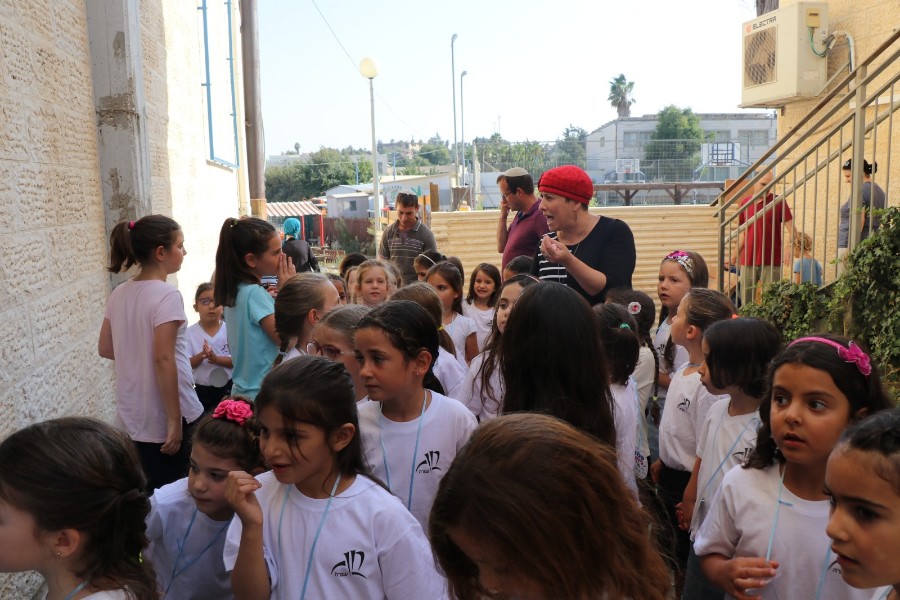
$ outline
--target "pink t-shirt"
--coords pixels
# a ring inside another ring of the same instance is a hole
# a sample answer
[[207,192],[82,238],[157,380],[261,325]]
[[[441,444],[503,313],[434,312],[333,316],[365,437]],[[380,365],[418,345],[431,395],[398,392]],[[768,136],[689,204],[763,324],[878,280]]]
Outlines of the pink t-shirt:
[[115,425],[125,431],[135,442],[164,443],[166,439],[166,416],[156,376],[153,355],[154,332],[156,327],[174,321],[179,322],[175,351],[180,407],[183,418],[189,422],[196,420],[204,411],[193,388],[193,377],[187,350],[186,333],[186,318],[182,295],[175,287],[158,280],[135,281],[131,279],[115,288],[109,297],[104,316],[110,322],[115,358],[116,384],[116,404]]

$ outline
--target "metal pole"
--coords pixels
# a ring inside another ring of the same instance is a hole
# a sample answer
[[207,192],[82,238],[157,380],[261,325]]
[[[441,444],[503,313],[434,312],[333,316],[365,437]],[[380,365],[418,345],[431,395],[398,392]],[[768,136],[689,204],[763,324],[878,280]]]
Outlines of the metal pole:
[[379,188],[379,180],[375,126],[375,112],[373,78],[369,78],[370,88],[371,118],[372,142],[373,178],[373,191],[375,206],[375,227],[376,231],[381,231],[381,200]]
[[467,71],[464,70],[461,74],[460,79],[460,133],[461,149],[462,181],[463,186],[468,187],[466,181],[466,167],[465,148],[464,125],[464,107],[463,84],[463,78],[467,75]]
[[457,179],[457,184],[458,186],[459,168],[459,160],[458,151],[457,132],[456,109],[455,76],[455,51],[454,44],[458,36],[454,33],[451,39],[451,66],[452,76],[453,98],[453,129],[454,151],[454,156],[455,176]]

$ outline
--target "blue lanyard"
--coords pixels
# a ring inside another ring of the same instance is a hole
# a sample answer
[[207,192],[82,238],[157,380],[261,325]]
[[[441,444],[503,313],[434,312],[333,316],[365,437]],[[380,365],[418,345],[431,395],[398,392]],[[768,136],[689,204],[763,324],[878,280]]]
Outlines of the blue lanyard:
[[[708,491],[709,487],[723,468],[737,445],[740,441],[750,425],[756,423],[760,423],[758,417],[754,416],[747,422],[739,433],[710,478],[704,486],[702,492],[698,498],[698,502],[704,502]],[[727,407],[721,417],[718,424],[712,441],[711,448],[715,448],[716,440],[728,410]]]
[[212,547],[229,526],[230,521],[226,522],[219,530],[210,542],[197,554],[194,557],[187,561],[183,568],[178,569],[178,563],[183,557],[186,544],[189,535],[191,531],[197,515],[198,510],[195,506],[189,524],[183,537],[180,543],[177,543],[179,551],[173,563],[172,573],[163,597],[167,596],[172,585],[177,577],[181,575],[200,559],[206,551]]
[[778,496],[774,515],[773,524],[771,529],[765,558],[766,562],[770,562],[773,544],[781,507],[782,503],[782,494],[784,487],[784,479],[786,471],[786,464],[785,464],[781,474]]
[[[412,460],[410,480],[409,485],[408,500],[406,504],[407,509],[411,511],[411,506],[413,495],[413,488],[415,471],[423,419],[426,408],[427,400],[427,389],[423,397],[422,411],[418,419],[418,424],[416,438]],[[386,448],[383,438],[383,432],[382,427],[379,427],[379,435],[383,456],[383,464],[385,469],[388,489],[392,490],[391,485],[390,471],[388,463]],[[381,419],[384,419],[382,411]]]
[[[339,484],[341,480],[341,474],[339,473],[334,483],[332,488],[322,516],[319,523],[313,542],[310,549],[305,575],[300,597],[301,600],[305,598],[313,560],[318,540]],[[282,524],[288,497],[292,485],[286,486],[279,518],[278,529],[278,545],[279,555],[281,558],[282,568],[286,567],[282,547]]]
[[80,592],[90,583],[90,580],[85,580],[78,585],[70,592],[65,596],[64,600],[70,600],[76,596]]

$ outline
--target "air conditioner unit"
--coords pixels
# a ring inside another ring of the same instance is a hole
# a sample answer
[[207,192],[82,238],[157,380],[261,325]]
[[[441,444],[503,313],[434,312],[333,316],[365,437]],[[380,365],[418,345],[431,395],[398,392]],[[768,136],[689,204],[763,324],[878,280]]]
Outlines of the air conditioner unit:
[[799,2],[793,5],[767,13],[743,24],[742,108],[757,107],[779,107],[790,102],[814,97],[822,91],[827,79],[827,59],[816,55],[825,52],[824,42],[828,29],[828,4],[823,2]]

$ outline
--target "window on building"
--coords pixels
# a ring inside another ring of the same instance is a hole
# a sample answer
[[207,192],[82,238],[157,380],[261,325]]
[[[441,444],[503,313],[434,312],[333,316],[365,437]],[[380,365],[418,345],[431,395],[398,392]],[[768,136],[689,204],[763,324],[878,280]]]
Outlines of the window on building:
[[738,130],[738,139],[744,144],[755,146],[767,146],[770,144],[769,139],[769,131],[766,129],[755,129],[751,130]]
[[357,201],[355,200],[351,200],[349,201],[348,202],[348,211],[353,212],[357,211]]
[[233,5],[232,0],[221,2],[212,2],[208,0],[198,0],[198,18],[203,41],[201,60],[203,67],[201,75],[201,84],[203,88],[203,111],[206,127],[209,160],[229,166],[236,167],[239,160],[237,136],[237,125],[234,64],[232,31],[234,27],[232,17]]

